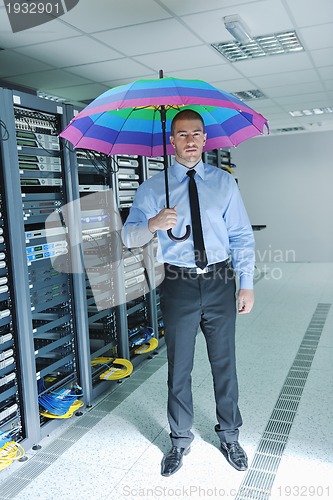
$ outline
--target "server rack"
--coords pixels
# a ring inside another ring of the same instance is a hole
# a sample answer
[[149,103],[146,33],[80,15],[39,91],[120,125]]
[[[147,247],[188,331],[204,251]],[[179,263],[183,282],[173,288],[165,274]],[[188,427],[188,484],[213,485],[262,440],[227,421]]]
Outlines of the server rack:
[[[150,270],[150,243],[141,248],[129,249],[123,246],[123,263],[125,298],[125,304],[121,306],[126,317],[127,327],[127,340],[129,358],[135,366],[146,356],[146,351],[150,352],[150,348],[140,347],[152,338],[157,339],[156,307],[154,289],[154,284],[151,280]],[[114,175],[114,181],[118,207],[123,224],[126,219],[133,202],[136,190],[146,178],[145,169],[145,158],[134,155],[119,155],[114,158],[118,169]]]
[[[151,242],[149,250],[150,260],[151,264],[150,269],[150,278],[152,285],[154,297],[154,302],[155,326],[160,347],[164,344],[164,326],[160,304],[160,285],[164,278],[164,265],[157,261],[157,256],[158,240],[156,235]],[[158,157],[147,157],[145,164],[145,176],[147,179],[159,173],[164,171],[164,158],[160,156]],[[174,160],[174,156],[168,156],[168,165],[172,164]]]
[[12,299],[13,289],[13,283],[11,273],[11,260],[8,242],[8,235],[7,212],[5,204],[4,189],[4,182],[1,168],[0,173],[0,433],[5,434],[10,431],[15,431],[12,434],[14,441],[22,440],[25,436],[25,431],[23,415],[24,413],[20,375],[19,345],[15,323],[15,319],[14,304]]
[[26,450],[35,445],[61,421],[46,415],[41,400],[52,391],[76,390],[88,406],[110,386],[105,365],[97,361],[108,359],[110,365],[115,358],[124,358],[136,365],[151,355],[157,344],[150,344],[150,339],[161,339],[161,320],[158,306],[158,271],[155,260],[156,238],[142,248],[128,250],[122,243],[121,230],[140,183],[162,168],[161,158],[147,159],[125,155],[110,157],[87,151],[77,151],[57,136],[75,114],[72,106],[60,104],[20,92],[0,88],[1,151],[0,226],[0,431],[16,428],[16,439],[23,441]]
[[[62,216],[63,208],[69,200],[68,166],[57,135],[67,125],[63,106],[31,95],[6,89],[0,89],[0,113],[8,134],[8,141],[2,141],[2,164],[8,219],[8,236],[12,259],[13,291],[20,359],[22,385],[25,404],[24,425],[26,432],[27,446],[36,443],[56,425],[57,420],[45,415],[44,396],[61,389],[73,390],[79,384],[77,348],[73,304],[73,287],[71,273],[71,258],[68,246],[68,233],[71,228],[71,218],[65,222]],[[56,213],[59,217],[49,220],[51,215]]]
[[229,149],[220,148],[203,153],[203,161],[208,164],[219,167],[220,168],[226,170],[230,173],[232,165],[231,162],[231,154]]
[[[115,358],[126,356],[126,349],[119,334],[123,329],[124,320],[119,313],[119,282],[124,278],[119,269],[119,223],[115,213],[116,204],[112,181],[112,158],[91,151],[75,150],[69,145],[68,155],[71,175],[70,179],[76,226],[76,231],[70,243],[78,264],[73,275],[75,308],[79,313],[77,328],[81,339],[78,343],[79,353],[82,368],[81,379],[86,401],[90,405],[96,397],[110,387],[110,381],[105,382],[105,373]],[[65,110],[68,123],[78,111],[68,105]]]

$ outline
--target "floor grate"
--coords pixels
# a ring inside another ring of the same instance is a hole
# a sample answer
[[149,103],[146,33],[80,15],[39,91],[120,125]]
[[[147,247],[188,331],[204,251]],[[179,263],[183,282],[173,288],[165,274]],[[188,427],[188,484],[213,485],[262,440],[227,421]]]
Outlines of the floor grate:
[[331,304],[319,303],[308,326],[292,365],[288,373],[276,403],[260,441],[252,462],[234,500],[268,500],[279,465],[286,446],[289,435],[304,388],[311,366],[326,320]]

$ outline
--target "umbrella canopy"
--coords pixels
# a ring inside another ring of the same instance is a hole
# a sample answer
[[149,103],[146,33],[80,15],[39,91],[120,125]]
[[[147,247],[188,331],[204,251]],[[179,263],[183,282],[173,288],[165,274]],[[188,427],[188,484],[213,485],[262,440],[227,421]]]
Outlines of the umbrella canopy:
[[[205,151],[225,147],[232,147],[252,137],[263,133],[264,126],[268,127],[266,119],[233,95],[222,91],[205,82],[198,80],[185,80],[168,77],[148,80],[139,80],[130,84],[116,87],[107,91],[97,98],[76,116],[60,135],[71,142],[76,148],[91,149],[108,155],[125,154],[136,154],[144,156],[160,156],[164,154],[162,125],[160,111],[163,107],[166,111],[166,136],[170,135],[172,118],[181,110],[188,108],[197,111],[203,118],[207,135]],[[173,148],[167,143],[167,154],[173,154]]]
[[[222,91],[203,81],[171,78],[163,78],[163,72],[161,69],[159,79],[141,80],[111,89],[98,97],[75,117],[60,135],[71,142],[77,148],[93,150],[109,155],[126,154],[133,154],[145,156],[164,156],[166,207],[170,208],[167,167],[167,154],[173,154],[173,147],[167,143],[166,137],[171,134],[171,123],[173,118],[179,111],[187,108],[197,111],[203,118],[207,135],[205,151],[225,147],[235,146],[252,137],[263,133],[264,126],[268,127],[266,119],[233,95]],[[170,229],[166,232],[173,241],[183,241],[189,237],[191,227],[187,224],[185,236],[175,238]]]

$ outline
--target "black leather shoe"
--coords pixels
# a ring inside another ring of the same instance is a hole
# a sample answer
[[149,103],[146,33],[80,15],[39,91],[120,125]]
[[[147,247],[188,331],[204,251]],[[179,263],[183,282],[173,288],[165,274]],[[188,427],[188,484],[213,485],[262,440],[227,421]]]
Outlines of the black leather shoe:
[[173,446],[166,456],[163,458],[162,462],[161,475],[167,477],[175,473],[181,468],[183,460],[183,456],[186,456],[190,451],[190,447],[186,448],[180,448]]
[[248,467],[248,461],[247,456],[245,452],[238,442],[239,441],[228,443],[221,442],[221,449],[222,453],[226,458],[231,465],[236,469],[240,471],[245,471]]

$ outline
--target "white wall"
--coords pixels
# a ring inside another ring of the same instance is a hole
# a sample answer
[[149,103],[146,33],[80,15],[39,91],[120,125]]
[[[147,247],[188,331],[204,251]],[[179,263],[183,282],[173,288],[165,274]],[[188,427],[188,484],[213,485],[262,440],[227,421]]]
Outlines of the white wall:
[[333,131],[321,132],[262,137],[250,139],[231,151],[232,162],[237,165],[234,176],[238,179],[240,189],[252,224],[266,224],[267,228],[256,233],[257,262],[270,261],[333,262]]

